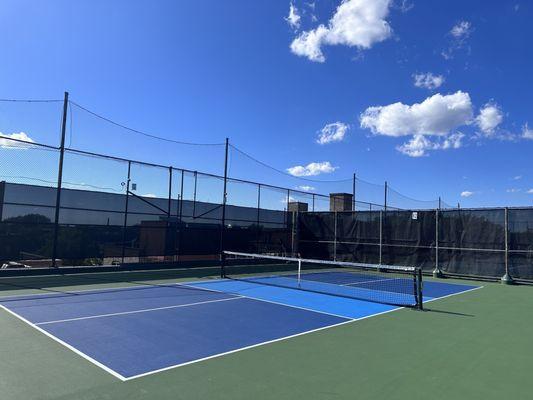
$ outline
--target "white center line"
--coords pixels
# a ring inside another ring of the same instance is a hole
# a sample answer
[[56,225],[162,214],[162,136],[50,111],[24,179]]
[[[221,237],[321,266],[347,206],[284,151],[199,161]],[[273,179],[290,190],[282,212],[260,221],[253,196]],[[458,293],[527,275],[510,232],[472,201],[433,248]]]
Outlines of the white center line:
[[242,299],[245,298],[242,296],[237,296],[235,297],[192,303],[176,305],[161,307],[129,311],[96,315],[90,316],[58,320],[49,321],[37,323],[34,325],[46,325],[50,324],[67,322],[83,320],[116,316],[132,314],[148,312],[162,310],[170,309],[187,307],[206,304],[226,301]]

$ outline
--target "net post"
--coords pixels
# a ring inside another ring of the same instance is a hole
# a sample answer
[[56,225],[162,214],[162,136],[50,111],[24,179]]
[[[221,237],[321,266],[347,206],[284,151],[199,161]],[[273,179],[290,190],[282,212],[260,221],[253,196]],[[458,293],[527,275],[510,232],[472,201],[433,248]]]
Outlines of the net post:
[[226,255],[224,251],[221,253],[220,260],[220,278],[226,278]]
[[508,234],[509,230],[508,215],[508,206],[504,210],[504,235],[505,267],[505,273],[503,277],[501,277],[501,283],[508,285],[515,283],[509,272],[509,247]]
[[416,276],[415,278],[416,284],[416,304],[417,302],[416,308],[421,311],[423,311],[423,285],[422,270],[421,268],[417,268],[415,272]]

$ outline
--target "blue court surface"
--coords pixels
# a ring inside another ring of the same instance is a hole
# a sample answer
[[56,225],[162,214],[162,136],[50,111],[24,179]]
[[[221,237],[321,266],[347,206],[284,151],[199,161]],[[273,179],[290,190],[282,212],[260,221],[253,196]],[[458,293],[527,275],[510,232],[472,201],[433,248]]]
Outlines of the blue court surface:
[[[123,381],[248,348],[347,323],[400,309],[396,306],[261,284],[253,282],[223,279],[159,286],[146,286],[6,298],[0,300],[0,307]],[[424,302],[476,289],[480,287],[436,282],[424,282]]]

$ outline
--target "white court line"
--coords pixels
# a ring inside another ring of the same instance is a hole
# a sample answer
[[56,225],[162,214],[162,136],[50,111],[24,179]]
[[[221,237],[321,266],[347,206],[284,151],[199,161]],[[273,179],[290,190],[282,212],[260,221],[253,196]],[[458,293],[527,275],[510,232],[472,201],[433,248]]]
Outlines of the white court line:
[[[180,282],[170,282],[168,283],[159,283],[134,284],[127,286],[108,287],[76,290],[73,290],[61,292],[60,291],[49,293],[42,293],[24,294],[0,296],[0,303],[3,301],[8,301],[22,297],[26,297],[28,301],[33,299],[32,298],[37,296],[62,297],[66,297],[67,295],[86,294],[90,292],[97,294],[101,292],[118,291],[123,291],[139,289],[139,290],[155,288],[170,288],[180,284]],[[216,278],[214,279],[202,279],[194,281],[186,281],[186,283],[193,283],[211,282],[223,279],[219,278]],[[40,289],[29,289],[27,290],[38,290]]]
[[423,303],[426,303],[434,301],[443,299],[457,295],[467,293],[476,290],[484,288],[484,286],[479,286],[470,289],[455,293],[450,294],[445,296],[433,298],[431,298],[428,300],[424,300]]
[[384,314],[390,313],[404,308],[400,307],[374,314],[354,319],[349,319],[340,323],[326,326],[303,332],[271,340],[240,348],[226,352],[221,353],[195,360],[170,366],[125,378],[126,381],[143,377],[157,373],[188,365],[223,356],[269,344],[316,332],[340,326],[348,324]]
[[23,317],[12,311],[6,307],[0,304],[0,308],[4,310],[21,321],[34,328],[40,332],[53,340],[58,343],[64,346],[78,355],[104,370],[122,381],[126,381],[127,378],[91,357],[74,347],[53,335]]
[[59,323],[92,319],[109,317],[141,313],[164,310],[194,306],[200,305],[220,302],[234,300],[243,299],[243,296],[235,296],[235,297],[191,303],[176,305],[153,308],[128,311],[96,315],[66,319],[47,321],[34,324],[37,325],[45,325]]
[[[213,292],[220,293],[239,295],[246,298],[267,303],[293,308],[326,315],[337,317],[345,319],[353,319],[353,317],[321,311],[314,309],[278,302],[271,300],[267,300],[257,297],[253,297],[248,295],[244,295],[226,291],[206,288],[202,288],[202,289]],[[298,290],[300,289],[288,288],[281,288],[287,290]],[[184,284],[180,284],[180,286],[188,286],[190,285]],[[356,301],[363,301],[365,300],[350,299]],[[258,286],[261,286],[261,284],[254,284]],[[327,295],[325,294],[318,294],[321,295]],[[318,293],[312,293],[315,295]],[[197,287],[195,286],[189,286],[192,287]]]
[[[289,339],[311,333],[367,319],[381,315],[404,309],[404,307],[395,308],[383,312],[341,322],[342,323],[327,326],[272,340],[241,348],[217,354],[200,359],[184,363],[174,365],[140,374],[129,377],[125,377],[72,346],[53,335],[0,304],[0,307],[10,314],[29,325],[53,340],[69,349],[78,355],[92,363],[122,381],[127,381],[180,367],[215,358],[234,353],[269,344]],[[441,297],[424,301],[429,302],[461,294],[483,288],[483,286],[475,288]],[[217,291],[203,288],[204,290],[217,292]],[[260,299],[253,299],[259,301],[270,302]],[[179,285],[183,287],[188,285]],[[284,304],[279,305],[289,306]]]

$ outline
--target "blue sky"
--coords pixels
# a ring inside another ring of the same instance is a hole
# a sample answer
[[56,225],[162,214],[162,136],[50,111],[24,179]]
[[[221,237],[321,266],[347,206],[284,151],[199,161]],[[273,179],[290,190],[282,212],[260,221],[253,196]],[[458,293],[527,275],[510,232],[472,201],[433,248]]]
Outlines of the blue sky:
[[[76,104],[127,126],[162,137],[182,141],[220,144],[228,136],[234,146],[287,174],[273,172],[232,151],[230,176],[290,187],[309,186],[320,192],[351,191],[351,175],[381,185],[386,179],[395,190],[416,199],[435,199],[440,195],[449,204],[460,202],[463,207],[533,205],[531,79],[533,6],[527,1],[479,1],[365,0],[187,1],[39,1],[3,0],[0,10],[0,37],[3,59],[0,68],[0,98],[60,99],[66,89]],[[223,147],[186,146],[151,139],[110,125],[73,105],[68,142],[77,148],[213,173],[222,174]],[[23,133],[36,142],[58,144],[61,103],[23,105],[0,103],[0,131],[4,136]],[[119,187],[122,165],[115,176],[107,164],[90,171],[81,161],[71,160],[71,179],[96,180],[95,171],[101,171],[99,185]],[[357,197],[362,200],[380,201],[381,188],[360,183]],[[149,194],[154,180],[165,181],[163,172],[156,179],[143,174]],[[343,180],[347,182],[323,183],[291,178],[290,173],[312,180]]]

